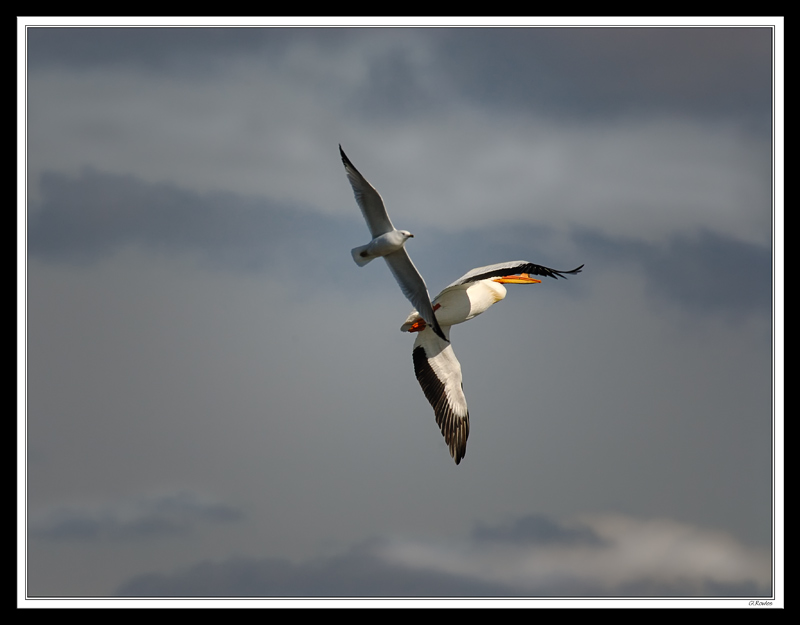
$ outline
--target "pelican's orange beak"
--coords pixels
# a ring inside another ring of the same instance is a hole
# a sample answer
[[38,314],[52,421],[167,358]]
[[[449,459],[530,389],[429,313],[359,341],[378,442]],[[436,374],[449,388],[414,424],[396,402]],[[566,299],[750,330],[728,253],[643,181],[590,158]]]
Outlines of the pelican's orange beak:
[[536,279],[529,276],[529,274],[521,273],[523,274],[506,276],[494,279],[494,281],[501,283],[518,284],[528,284],[541,283],[541,280]]

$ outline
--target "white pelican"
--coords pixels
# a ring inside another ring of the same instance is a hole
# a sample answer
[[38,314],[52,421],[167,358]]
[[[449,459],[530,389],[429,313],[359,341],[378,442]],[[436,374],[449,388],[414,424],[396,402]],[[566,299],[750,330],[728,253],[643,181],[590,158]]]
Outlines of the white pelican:
[[440,327],[433,310],[426,284],[411,260],[404,246],[405,242],[414,235],[407,231],[395,229],[389,217],[380,194],[360,173],[352,164],[339,144],[340,154],[357,202],[368,225],[372,238],[371,242],[366,245],[354,248],[352,252],[353,260],[362,267],[375,258],[383,257],[399,285],[403,293],[416,309],[424,320],[442,340],[448,340]]
[[484,312],[495,303],[505,298],[507,291],[503,283],[525,284],[542,282],[529,276],[534,275],[556,278],[579,273],[584,265],[570,271],[559,271],[524,261],[511,261],[473,269],[440,292],[433,301],[433,309],[445,336],[445,341],[431,331],[426,322],[415,309],[401,327],[402,331],[419,332],[413,347],[413,359],[415,374],[427,399],[433,408],[436,419],[451,455],[457,464],[464,458],[469,430],[469,414],[466,399],[463,392],[461,368],[449,342],[450,326],[467,321]]

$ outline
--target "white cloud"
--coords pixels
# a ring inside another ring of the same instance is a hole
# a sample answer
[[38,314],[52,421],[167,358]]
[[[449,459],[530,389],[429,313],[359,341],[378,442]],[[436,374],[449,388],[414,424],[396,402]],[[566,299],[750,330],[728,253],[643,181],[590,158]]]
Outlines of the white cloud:
[[564,523],[564,527],[593,532],[599,540],[597,544],[589,544],[585,541],[523,544],[519,542],[485,541],[467,544],[430,544],[423,541],[394,541],[380,550],[380,555],[387,563],[469,577],[517,589],[520,593],[535,592],[543,588],[595,588],[610,594],[625,594],[627,589],[638,587],[652,588],[691,587],[700,595],[710,587],[748,584],[767,592],[771,583],[770,554],[765,550],[746,547],[729,535],[666,519],[641,519],[619,515],[587,515]]
[[515,525],[535,528],[526,536],[524,529],[505,536],[484,531],[462,541],[375,538],[357,544],[336,556],[318,557],[301,563],[275,558],[236,557],[213,561],[199,561],[171,572],[136,574],[117,589],[122,596],[317,597],[600,597],[754,597],[771,595],[771,578],[769,552],[745,547],[728,535],[665,519],[641,519],[620,515],[589,515],[565,521],[523,516]]

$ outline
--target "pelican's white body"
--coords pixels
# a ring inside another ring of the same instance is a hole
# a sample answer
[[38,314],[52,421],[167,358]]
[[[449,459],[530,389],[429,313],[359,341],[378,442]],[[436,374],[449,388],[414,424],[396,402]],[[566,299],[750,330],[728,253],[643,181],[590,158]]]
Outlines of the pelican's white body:
[[[507,290],[502,284],[491,279],[449,287],[443,290],[432,302],[433,306],[440,305],[435,314],[442,328],[465,322],[484,312],[494,304],[505,298]],[[401,331],[408,331],[414,323],[418,322],[421,317],[415,309],[408,317],[401,327]]]

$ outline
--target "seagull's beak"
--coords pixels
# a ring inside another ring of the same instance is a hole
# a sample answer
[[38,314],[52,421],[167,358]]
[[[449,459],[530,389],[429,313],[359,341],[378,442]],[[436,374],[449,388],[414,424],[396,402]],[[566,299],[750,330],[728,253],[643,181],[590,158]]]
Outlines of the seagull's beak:
[[536,279],[529,276],[529,274],[523,273],[523,274],[507,276],[502,277],[494,279],[494,281],[499,283],[518,284],[530,284],[541,283],[541,280]]

